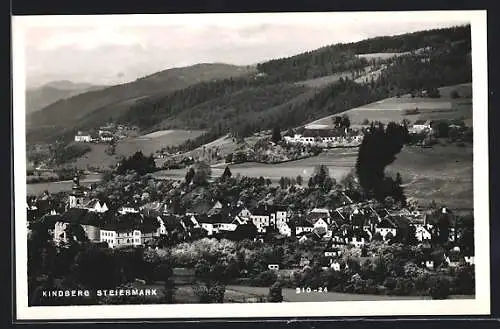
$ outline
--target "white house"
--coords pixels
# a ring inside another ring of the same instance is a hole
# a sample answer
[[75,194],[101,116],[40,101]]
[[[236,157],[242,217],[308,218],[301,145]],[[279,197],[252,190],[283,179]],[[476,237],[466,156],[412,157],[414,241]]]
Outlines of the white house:
[[326,231],[328,231],[328,224],[324,219],[320,218],[314,223],[313,228],[322,228]]
[[122,215],[133,213],[139,213],[139,210],[134,207],[130,206],[123,206],[118,209],[118,213]]
[[103,202],[101,203],[98,199],[94,199],[84,205],[84,208],[91,212],[104,213],[109,210],[105,202]]
[[360,238],[354,237],[352,237],[349,241],[348,243],[351,245],[355,246],[355,247],[359,248],[364,245],[365,245],[366,240],[362,237]]
[[277,227],[280,234],[285,236],[290,237],[292,232],[291,229],[287,223],[284,223],[277,226]]
[[431,270],[434,269],[434,261],[430,260],[426,260],[428,261],[423,262],[423,264],[426,268]]
[[426,240],[430,240],[432,237],[431,233],[423,226],[416,226],[415,235],[416,239],[421,242]]
[[310,224],[309,225],[303,224],[299,225],[301,226],[297,225],[296,228],[296,235],[298,235],[305,232],[312,232],[314,230],[314,226]]
[[427,131],[431,131],[432,128],[431,127],[432,122],[429,120],[416,120],[411,129],[411,132],[416,134],[421,133]]
[[167,234],[167,230],[165,224],[165,223],[161,217],[162,216],[157,216],[157,220],[159,224],[159,227],[157,229],[157,235],[165,235]]
[[331,251],[325,251],[324,254],[325,257],[336,257],[341,255],[341,251],[339,250],[335,250]]
[[213,229],[216,231],[220,232],[221,231],[234,232],[238,226],[237,224],[233,223],[214,223],[213,225]]
[[107,243],[109,248],[114,248],[117,244],[117,235],[116,231],[112,230],[101,229],[100,232],[100,242],[105,242]]
[[469,265],[474,265],[475,263],[475,261],[474,256],[466,256],[464,257],[465,263],[467,263]]
[[269,205],[261,205],[255,209],[251,212],[250,217],[255,226],[257,227],[259,232],[264,232],[266,227],[272,226],[277,228],[280,225],[288,222],[287,212],[284,207]]
[[130,228],[128,229],[124,229],[116,230],[116,245],[117,247],[124,246],[140,246],[141,244],[141,231],[136,229]]
[[84,133],[80,131],[75,135],[74,140],[76,142],[91,142],[92,140],[92,138],[90,134],[84,134]]
[[207,230],[207,235],[210,236],[214,234],[214,227],[213,223],[209,223],[203,222],[201,224],[202,230],[203,228],[206,232]]
[[393,237],[395,237],[397,233],[397,228],[395,224],[390,220],[386,218],[384,218],[377,226],[375,229],[375,233],[379,233],[382,237],[385,241],[386,240],[386,236],[390,233]]
[[330,268],[334,270],[335,271],[339,271],[341,270],[341,266],[339,262],[337,261],[333,261],[330,266]]

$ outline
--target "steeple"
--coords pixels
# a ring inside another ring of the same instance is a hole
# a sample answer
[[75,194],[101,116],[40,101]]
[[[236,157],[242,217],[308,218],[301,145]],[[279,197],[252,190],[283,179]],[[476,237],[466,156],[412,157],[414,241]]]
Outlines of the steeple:
[[72,193],[74,195],[82,195],[81,187],[79,181],[79,177],[77,172],[75,172],[75,174],[73,178],[73,182]]
[[76,171],[73,181],[72,193],[70,194],[68,202],[69,208],[74,208],[81,207],[83,204],[83,199],[84,193],[82,192],[81,187],[79,183],[79,177],[77,172]]

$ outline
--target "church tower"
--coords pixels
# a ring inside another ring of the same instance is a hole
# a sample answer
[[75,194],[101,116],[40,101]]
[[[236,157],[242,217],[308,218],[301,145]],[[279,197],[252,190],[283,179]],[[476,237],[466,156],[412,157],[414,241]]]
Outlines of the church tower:
[[83,206],[83,199],[84,195],[81,189],[81,187],[79,183],[79,178],[77,173],[75,173],[75,175],[73,179],[73,184],[72,191],[69,197],[69,208],[78,208]]

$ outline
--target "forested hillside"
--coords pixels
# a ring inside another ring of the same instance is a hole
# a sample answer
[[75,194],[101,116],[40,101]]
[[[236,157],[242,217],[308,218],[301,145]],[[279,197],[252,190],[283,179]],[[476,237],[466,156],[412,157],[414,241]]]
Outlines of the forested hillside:
[[[253,70],[249,68],[224,64],[200,64],[189,67],[169,69],[136,80],[132,82],[110,87],[96,91],[89,92],[59,101],[33,114],[30,118],[30,122],[35,126],[67,126],[80,122],[86,115],[90,115],[94,112],[100,112],[101,116],[95,119],[107,119],[123,108],[126,110],[134,100],[160,93],[166,93],[185,88],[193,84],[247,74]],[[110,106],[111,110],[107,111]]]
[[[471,51],[470,26],[458,27],[420,32],[396,36],[375,38],[354,43],[333,45],[287,58],[268,61],[257,65],[257,72],[241,76],[194,84],[182,89],[144,97],[113,111],[113,119],[118,122],[138,125],[144,132],[162,128],[207,129],[207,134],[194,141],[185,143],[191,147],[230,132],[239,135],[247,135],[262,129],[269,129],[278,125],[282,128],[295,127],[315,119],[388,97],[423,89],[462,83],[471,81]],[[98,110],[82,117],[76,125],[68,127],[64,133],[70,136],[76,129],[88,128],[102,123],[103,117]],[[347,72],[344,78],[314,89],[295,82]],[[386,59],[382,67],[380,61],[363,59],[355,55],[369,52],[395,52],[408,54]],[[361,79],[364,83],[355,83],[354,78],[366,73],[366,69],[381,69],[380,74]]]

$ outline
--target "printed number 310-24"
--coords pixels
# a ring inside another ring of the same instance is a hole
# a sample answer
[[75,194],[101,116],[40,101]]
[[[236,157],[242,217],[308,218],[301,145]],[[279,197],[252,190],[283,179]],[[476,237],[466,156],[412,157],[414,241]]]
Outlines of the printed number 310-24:
[[326,287],[322,288],[321,287],[316,289],[312,289],[308,287],[306,288],[302,287],[302,288],[297,287],[296,290],[296,292],[297,294],[306,293],[328,292],[327,288]]

